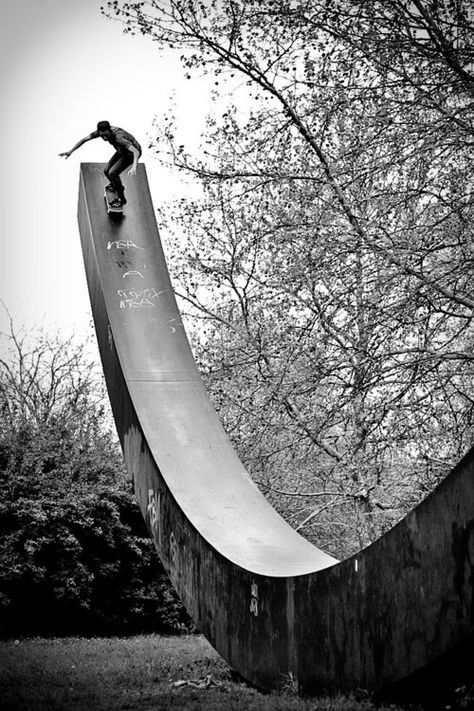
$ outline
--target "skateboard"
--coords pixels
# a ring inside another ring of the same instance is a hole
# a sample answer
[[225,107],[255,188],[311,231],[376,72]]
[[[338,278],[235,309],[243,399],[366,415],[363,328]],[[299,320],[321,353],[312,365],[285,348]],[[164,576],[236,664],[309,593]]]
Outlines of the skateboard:
[[104,198],[108,214],[123,214],[123,206],[115,190],[109,186],[104,189]]

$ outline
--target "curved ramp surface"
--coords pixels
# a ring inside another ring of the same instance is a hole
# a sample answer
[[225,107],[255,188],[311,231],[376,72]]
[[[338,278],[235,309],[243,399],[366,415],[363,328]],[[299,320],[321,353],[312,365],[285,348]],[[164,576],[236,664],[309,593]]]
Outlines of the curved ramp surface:
[[81,164],[78,216],[91,303],[105,376],[127,468],[134,483],[136,496],[158,552],[176,590],[199,628],[227,661],[248,680],[264,688],[275,688],[291,675],[303,691],[363,688],[382,693],[422,695],[427,686],[433,691],[472,676],[471,661],[474,648],[474,456],[472,452],[419,507],[382,538],[357,555],[340,563],[302,538],[272,508],[248,476],[233,449],[208,398],[188,344],[174,296],[158,232],[144,165],[139,163],[137,177],[125,180],[128,202],[122,218],[108,217],[103,201],[104,164]]

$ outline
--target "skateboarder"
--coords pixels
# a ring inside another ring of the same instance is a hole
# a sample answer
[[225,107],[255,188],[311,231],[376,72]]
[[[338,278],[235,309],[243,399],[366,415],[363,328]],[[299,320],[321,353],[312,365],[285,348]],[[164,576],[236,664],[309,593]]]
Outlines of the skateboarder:
[[121,180],[120,175],[127,167],[131,166],[128,172],[129,177],[136,174],[138,160],[142,152],[140,145],[133,135],[121,128],[111,126],[108,121],[100,121],[97,125],[97,129],[77,142],[71,150],[58,154],[61,156],[67,158],[77,149],[86,142],[99,137],[108,142],[114,147],[116,151],[103,171],[110,182],[108,187],[111,187],[117,194],[120,201],[120,205],[126,205],[126,201],[124,193],[124,187]]

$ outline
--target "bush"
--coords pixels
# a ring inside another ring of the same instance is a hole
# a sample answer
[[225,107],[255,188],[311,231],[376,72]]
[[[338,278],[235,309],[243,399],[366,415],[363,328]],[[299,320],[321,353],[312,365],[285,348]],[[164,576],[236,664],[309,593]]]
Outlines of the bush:
[[172,633],[190,629],[190,622],[161,565],[136,503],[127,491],[104,489],[63,499],[36,501],[23,497],[14,502],[2,502],[0,509],[0,527],[4,532],[0,545],[0,635],[4,637],[42,635],[115,635],[148,632]]
[[177,632],[191,629],[191,622],[171,586],[155,551],[138,507],[131,494],[117,441],[111,430],[111,420],[103,385],[84,358],[84,349],[69,342],[48,339],[44,334],[20,338],[13,331],[9,341],[14,345],[8,360],[0,361],[0,407],[5,419],[0,436],[0,589],[0,636],[128,634],[143,632]]

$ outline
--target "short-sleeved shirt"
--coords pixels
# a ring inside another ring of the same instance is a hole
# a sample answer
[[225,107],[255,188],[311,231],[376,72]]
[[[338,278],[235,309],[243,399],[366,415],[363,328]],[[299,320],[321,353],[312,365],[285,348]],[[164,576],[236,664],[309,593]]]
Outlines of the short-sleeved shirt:
[[[133,146],[139,153],[141,156],[142,150],[140,145],[133,135],[121,128],[112,126],[110,128],[111,134],[107,141],[120,153],[130,153],[130,147]],[[96,138],[100,137],[98,130],[94,130],[90,135],[89,138]]]

